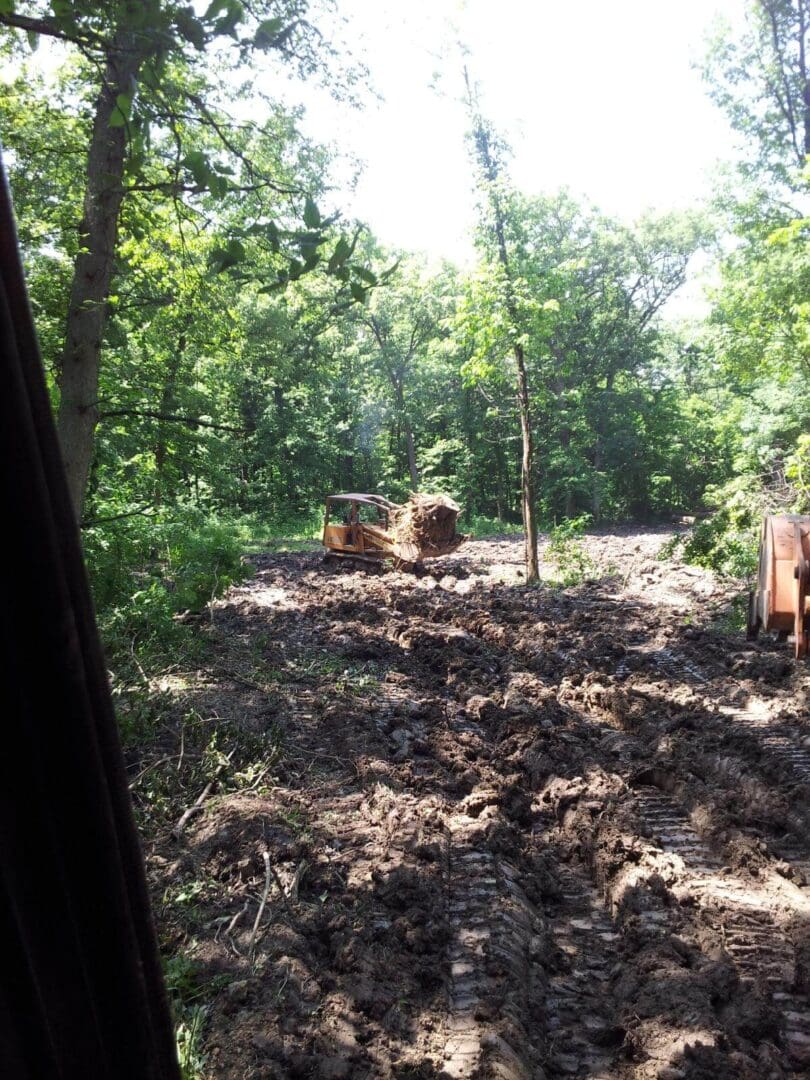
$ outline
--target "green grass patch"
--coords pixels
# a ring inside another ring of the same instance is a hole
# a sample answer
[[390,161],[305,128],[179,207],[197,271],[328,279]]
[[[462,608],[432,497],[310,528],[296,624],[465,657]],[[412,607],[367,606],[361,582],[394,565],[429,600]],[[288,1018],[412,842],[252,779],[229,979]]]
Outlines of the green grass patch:
[[520,535],[524,532],[522,523],[509,522],[496,517],[488,517],[484,515],[472,514],[462,516],[461,529],[476,539],[507,535],[512,536]]

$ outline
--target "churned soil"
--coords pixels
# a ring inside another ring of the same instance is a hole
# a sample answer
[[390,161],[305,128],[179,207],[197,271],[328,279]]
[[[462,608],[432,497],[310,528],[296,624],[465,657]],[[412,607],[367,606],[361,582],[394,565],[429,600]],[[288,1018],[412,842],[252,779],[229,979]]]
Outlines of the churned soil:
[[205,1075],[218,1080],[371,1080],[599,1078],[754,1080],[810,1075],[810,716],[806,668],[794,664],[789,645],[746,641],[730,616],[737,586],[657,554],[671,532],[627,529],[586,537],[592,577],[568,588],[526,585],[518,537],[472,541],[418,575],[322,566],[319,551],[257,555],[253,577],[217,603],[200,630],[207,658],[200,669],[165,684],[167,726],[188,715],[217,729],[221,765],[196,812],[183,825],[151,818],[143,839],[163,945],[193,960],[204,1016]]

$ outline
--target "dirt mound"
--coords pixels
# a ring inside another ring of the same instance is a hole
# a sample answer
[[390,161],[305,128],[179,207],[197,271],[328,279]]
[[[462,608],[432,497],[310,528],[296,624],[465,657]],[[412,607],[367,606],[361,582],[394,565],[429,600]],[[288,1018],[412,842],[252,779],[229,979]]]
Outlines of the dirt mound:
[[452,499],[443,495],[412,494],[406,503],[392,512],[392,531],[396,542],[400,547],[418,549],[420,559],[451,553],[467,538],[457,533],[456,526],[460,508]]

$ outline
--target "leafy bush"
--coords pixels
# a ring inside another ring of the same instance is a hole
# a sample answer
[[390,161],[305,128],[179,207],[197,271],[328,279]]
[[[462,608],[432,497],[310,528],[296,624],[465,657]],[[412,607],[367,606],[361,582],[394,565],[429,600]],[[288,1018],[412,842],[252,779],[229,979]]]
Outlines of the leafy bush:
[[[209,1009],[203,1002],[204,998],[218,991],[224,983],[222,975],[206,983],[202,969],[197,962],[182,952],[164,959],[164,976],[174,1018],[177,1055],[182,1080],[203,1080],[207,1057],[202,1048],[202,1036]],[[226,975],[224,982],[229,981]]]
[[523,533],[523,527],[522,523],[509,522],[495,517],[489,517],[479,514],[472,514],[462,518],[462,529],[476,538],[482,538],[500,535],[519,535]]
[[759,529],[763,514],[769,509],[770,498],[753,476],[741,476],[722,486],[708,489],[706,496],[707,502],[717,507],[712,516],[696,524],[689,535],[683,539],[683,557],[686,562],[707,568],[730,577],[746,579],[755,573],[757,564]]
[[785,459],[785,478],[793,487],[795,494],[795,502],[791,509],[798,513],[806,513],[810,507],[810,434],[799,434],[793,452]]
[[248,531],[239,523],[214,519],[194,508],[174,509],[172,519],[136,516],[91,527],[84,532],[85,552],[102,635],[107,647],[113,653],[138,649],[145,653],[167,651],[177,645],[185,630],[174,617],[185,610],[198,611],[229,586],[243,577],[246,571],[242,556]]
[[596,568],[593,561],[586,551],[582,542],[582,537],[591,520],[591,515],[584,514],[577,517],[564,520],[552,528],[549,535],[549,540],[545,553],[545,558],[555,570],[555,581],[562,586],[570,586],[592,576]]

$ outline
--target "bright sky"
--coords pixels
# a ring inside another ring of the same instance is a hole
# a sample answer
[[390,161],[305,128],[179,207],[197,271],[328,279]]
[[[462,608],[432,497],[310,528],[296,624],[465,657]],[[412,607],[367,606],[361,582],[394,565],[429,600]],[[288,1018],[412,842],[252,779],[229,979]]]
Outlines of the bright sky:
[[474,218],[471,173],[464,140],[460,38],[469,50],[468,65],[481,90],[484,110],[513,145],[512,179],[527,193],[550,191],[564,185],[606,211],[630,221],[646,208],[667,209],[692,204],[710,191],[709,172],[716,160],[732,156],[733,138],[724,118],[709,101],[693,62],[702,57],[706,31],[717,13],[736,23],[742,19],[743,0],[579,0],[578,4],[549,0],[339,0],[340,11],[349,19],[348,40],[370,68],[373,83],[384,99],[356,114],[308,91],[307,131],[320,141],[331,141],[366,164],[353,197],[341,191],[337,204],[368,223],[384,243],[464,262],[470,253],[469,233]]

